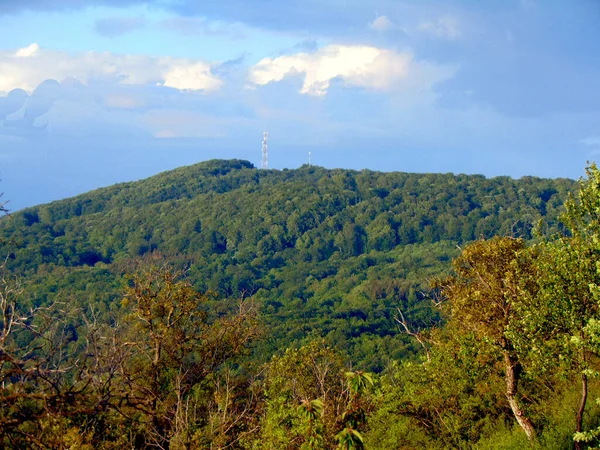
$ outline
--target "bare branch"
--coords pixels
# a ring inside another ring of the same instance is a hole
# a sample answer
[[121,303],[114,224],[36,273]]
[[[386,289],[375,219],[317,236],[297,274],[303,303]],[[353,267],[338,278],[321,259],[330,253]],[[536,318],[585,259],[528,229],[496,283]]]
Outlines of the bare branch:
[[426,344],[426,342],[422,335],[419,331],[413,331],[409,326],[400,308],[397,308],[398,314],[399,316],[395,316],[395,321],[402,326],[406,334],[412,337],[414,337],[424,350],[426,354],[427,361],[430,362],[431,358],[430,351]]

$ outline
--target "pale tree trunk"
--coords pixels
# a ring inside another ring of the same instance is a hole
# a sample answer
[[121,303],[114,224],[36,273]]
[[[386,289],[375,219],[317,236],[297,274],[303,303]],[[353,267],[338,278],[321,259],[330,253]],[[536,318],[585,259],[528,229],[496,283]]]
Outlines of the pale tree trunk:
[[[588,390],[588,380],[586,374],[581,374],[582,387],[581,398],[579,409],[577,414],[576,425],[576,431],[580,433],[583,429],[583,416],[585,409],[587,400]],[[575,442],[575,450],[583,450],[583,442]]]
[[536,438],[536,432],[531,421],[524,413],[520,407],[516,397],[518,381],[518,375],[515,370],[516,363],[511,356],[509,351],[504,350],[504,356],[505,368],[506,372],[505,376],[506,386],[506,396],[510,407],[518,423],[524,431],[531,442]]

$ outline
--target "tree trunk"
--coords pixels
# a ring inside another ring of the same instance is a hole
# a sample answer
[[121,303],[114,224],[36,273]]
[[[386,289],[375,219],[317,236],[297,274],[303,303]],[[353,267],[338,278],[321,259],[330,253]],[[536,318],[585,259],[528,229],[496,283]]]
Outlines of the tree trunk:
[[[576,431],[580,433],[583,429],[583,417],[586,405],[588,392],[588,380],[586,375],[582,373],[581,375],[582,385],[581,399],[576,421]],[[575,442],[575,450],[583,450],[583,442]]]
[[516,398],[517,387],[518,383],[518,375],[515,370],[516,363],[506,349],[504,352],[504,359],[506,372],[505,376],[506,386],[506,396],[511,409],[518,423],[524,431],[530,441],[534,440],[536,436],[536,432],[530,419],[526,417],[523,411],[522,411]]

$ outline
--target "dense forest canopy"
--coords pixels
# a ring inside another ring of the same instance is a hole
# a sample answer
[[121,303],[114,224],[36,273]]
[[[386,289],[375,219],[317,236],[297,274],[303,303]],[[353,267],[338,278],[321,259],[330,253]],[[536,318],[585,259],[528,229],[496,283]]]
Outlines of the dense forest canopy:
[[600,171],[592,164],[581,181],[497,178],[461,175],[358,172],[310,167],[280,171],[257,170],[245,161],[210,161],[136,182],[115,186],[6,216],[0,222],[5,262],[0,267],[0,443],[6,448],[109,449],[415,449],[477,448],[482,449],[595,449],[600,442],[600,339]]
[[9,270],[28,278],[24,293],[37,305],[60,299],[77,302],[107,314],[119,304],[122,286],[121,276],[131,269],[130,260],[157,252],[168,260],[188,269],[189,278],[199,291],[214,290],[223,298],[252,297],[258,304],[269,335],[256,350],[264,359],[289,345],[320,337],[347,351],[352,360],[371,370],[381,371],[391,359],[412,355],[417,348],[412,340],[399,333],[393,318],[398,306],[419,326],[429,326],[436,320],[421,292],[427,290],[428,279],[445,271],[463,243],[496,235],[532,238],[532,231],[543,218],[546,233],[557,230],[557,218],[568,193],[575,189],[575,182],[565,179],[554,180],[526,177],[516,180],[506,177],[488,179],[479,175],[389,173],[320,168],[304,166],[295,170],[256,170],[250,162],[214,160],[168,172],[137,182],[121,184],[13,214],[0,222],[0,233],[10,251]]

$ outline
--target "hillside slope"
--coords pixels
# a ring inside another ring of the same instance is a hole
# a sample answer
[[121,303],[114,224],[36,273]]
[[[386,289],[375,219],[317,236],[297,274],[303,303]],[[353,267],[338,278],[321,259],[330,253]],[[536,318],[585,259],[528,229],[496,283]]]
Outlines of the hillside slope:
[[294,170],[257,170],[248,162],[214,160],[166,172],[141,181],[116,185],[65,200],[24,210],[0,221],[0,234],[10,252],[9,269],[27,279],[26,295],[39,304],[59,297],[94,308],[102,314],[118,314],[122,275],[131,268],[131,260],[156,251],[175,263],[189,265],[189,275],[198,288],[216,290],[222,298],[253,297],[260,306],[267,336],[256,352],[262,359],[291,344],[321,335],[349,353],[353,360],[371,369],[380,369],[386,364],[382,356],[397,358],[415,353],[414,345],[395,330],[393,317],[397,307],[403,308],[416,325],[427,325],[433,319],[419,292],[427,288],[427,279],[446,271],[449,259],[457,254],[456,246],[477,238],[504,235],[531,237],[533,226],[543,218],[549,231],[556,227],[556,217],[568,193],[576,188],[573,181],[564,179],[552,180],[527,177],[517,180],[506,177],[488,179],[477,175],[387,173],[304,167]]

